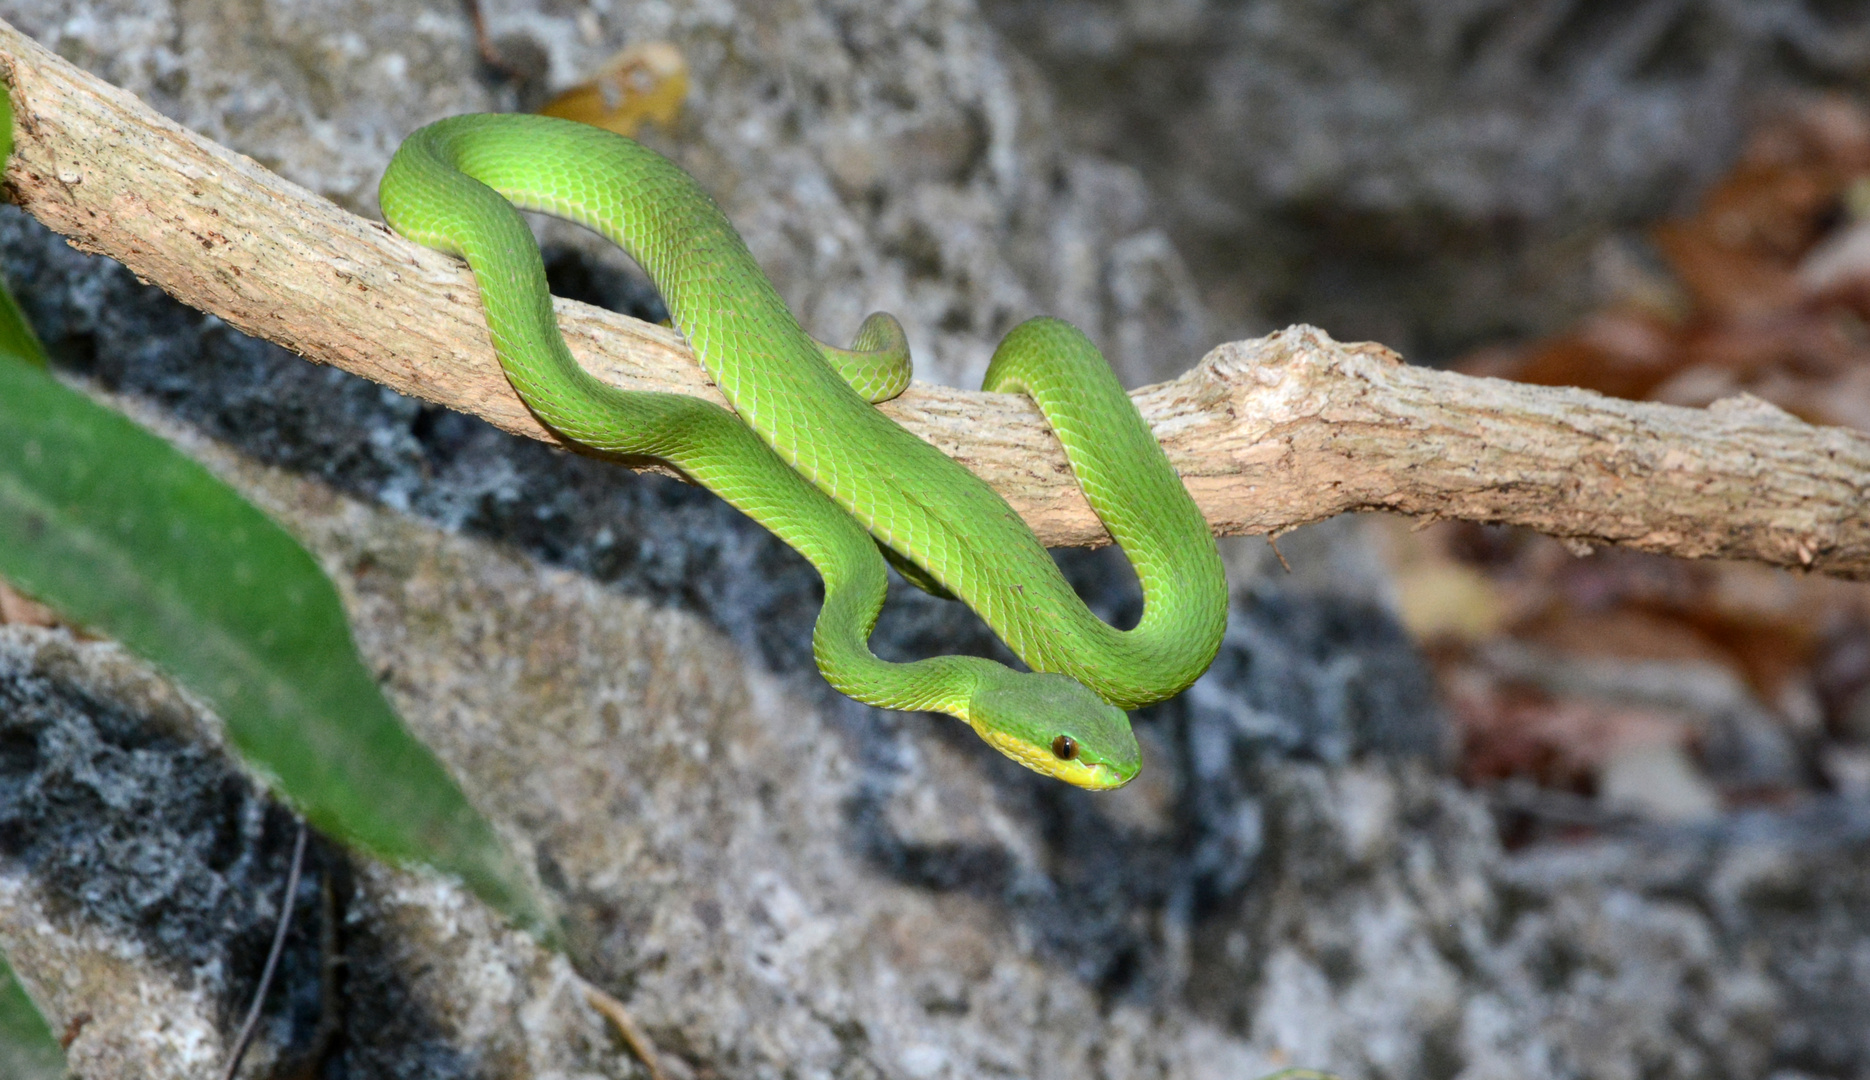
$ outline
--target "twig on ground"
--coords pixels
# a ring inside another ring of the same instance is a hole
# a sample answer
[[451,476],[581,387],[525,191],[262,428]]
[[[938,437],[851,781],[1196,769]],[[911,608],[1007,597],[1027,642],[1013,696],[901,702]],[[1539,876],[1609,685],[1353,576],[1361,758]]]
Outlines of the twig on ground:
[[1293,573],[1292,568],[1277,545],[1275,534],[1270,532],[1265,535],[1265,541],[1284,571],[1288,576]]
[[308,828],[303,819],[298,819],[294,847],[275,935],[250,1007],[222,1075],[222,1080],[233,1080],[256,1031],[262,1008],[281,957],[292,920],[308,836]]
[[525,79],[525,73],[504,58],[492,39],[484,12],[478,0],[463,0],[474,30],[477,51],[482,63],[505,79],[516,82]]
[[587,1001],[613,1025],[634,1054],[642,1061],[653,1080],[666,1080],[660,1068],[658,1052],[652,1040],[640,1029],[627,1009],[620,1001],[593,985],[583,982]]

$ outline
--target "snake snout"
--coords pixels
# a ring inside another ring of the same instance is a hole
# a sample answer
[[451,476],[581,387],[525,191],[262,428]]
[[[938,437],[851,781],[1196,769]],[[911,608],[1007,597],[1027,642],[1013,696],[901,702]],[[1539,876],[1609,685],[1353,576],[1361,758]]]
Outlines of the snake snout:
[[1016,674],[1009,671],[1006,678],[975,693],[967,718],[985,740],[1024,766],[1087,789],[1106,790],[1121,786],[1134,777],[1141,765],[1141,753],[1125,712],[1106,703],[1076,681],[1062,675],[1046,673]]

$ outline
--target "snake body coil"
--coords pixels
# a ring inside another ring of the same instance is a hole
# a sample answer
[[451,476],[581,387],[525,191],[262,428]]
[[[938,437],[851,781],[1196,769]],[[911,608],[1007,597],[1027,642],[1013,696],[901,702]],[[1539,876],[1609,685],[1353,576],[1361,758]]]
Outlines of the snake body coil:
[[[871,316],[851,351],[821,346],[802,330],[715,203],[676,165],[629,139],[585,125],[535,116],[478,115],[447,119],[411,134],[396,154],[379,188],[384,215],[395,229],[419,243],[465,257],[478,282],[497,354],[514,388],[543,421],[570,439],[606,451],[665,459],[773,532],[813,563],[824,579],[826,598],[812,639],[819,668],[836,689],[874,706],[955,714],[1020,763],[1089,788],[1117,787],[1136,774],[1140,755],[1123,710],[1162,700],[1188,686],[1212,662],[1225,624],[1226,590],[1213,538],[1160,448],[1095,347],[1071,325],[1039,318],[1015,328],[995,351],[985,389],[1028,393],[1056,431],[1092,506],[1132,561],[1146,596],[1138,626],[1118,632],[1086,609],[1028,527],[984,482],[871,406],[907,383],[908,352],[893,318]],[[619,244],[643,267],[733,412],[681,394],[618,391],[580,369],[558,333],[538,249],[516,206],[584,223]],[[941,657],[901,664],[878,660],[866,645],[888,587],[879,545],[921,585],[963,599],[1035,670],[1026,674],[974,657]]]

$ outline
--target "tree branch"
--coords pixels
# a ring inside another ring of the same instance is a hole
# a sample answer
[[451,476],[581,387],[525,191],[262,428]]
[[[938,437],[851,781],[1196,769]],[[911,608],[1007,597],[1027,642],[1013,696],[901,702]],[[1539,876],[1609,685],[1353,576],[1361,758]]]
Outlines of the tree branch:
[[[1870,580],[1870,438],[1846,429],[1811,426],[1755,398],[1729,399],[1705,411],[1610,399],[1586,391],[1527,386],[1407,366],[1382,345],[1343,345],[1306,326],[1218,347],[1187,374],[1134,395],[1217,534],[1273,533],[1349,511],[1369,510],[1522,525],[1582,544],[1616,544],[1680,556],[1739,558]],[[130,95],[82,72],[0,21],[0,68],[13,87],[17,147],[5,174],[12,199],[82,250],[109,255],[186,303],[305,356],[534,438],[553,440],[513,393],[495,362],[472,280],[461,264],[403,240],[162,117]],[[1043,419],[1025,399],[918,384],[884,410],[999,489],[1050,546],[1106,543]],[[573,302],[556,302],[562,328],[575,356],[597,376],[622,388],[673,391],[721,401],[677,333]]]

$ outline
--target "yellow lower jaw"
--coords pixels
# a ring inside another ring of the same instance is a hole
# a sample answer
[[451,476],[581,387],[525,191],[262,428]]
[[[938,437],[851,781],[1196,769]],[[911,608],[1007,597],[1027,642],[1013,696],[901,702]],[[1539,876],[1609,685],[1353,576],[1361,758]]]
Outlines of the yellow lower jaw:
[[1004,733],[976,728],[983,739],[1007,756],[1028,768],[1079,787],[1092,790],[1110,790],[1123,786],[1131,778],[1122,776],[1110,766],[1099,763],[1088,763],[1080,759],[1064,760],[1057,757],[1046,748],[1038,747]]

